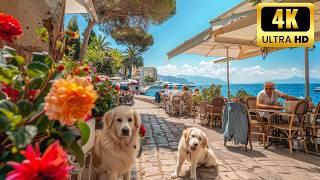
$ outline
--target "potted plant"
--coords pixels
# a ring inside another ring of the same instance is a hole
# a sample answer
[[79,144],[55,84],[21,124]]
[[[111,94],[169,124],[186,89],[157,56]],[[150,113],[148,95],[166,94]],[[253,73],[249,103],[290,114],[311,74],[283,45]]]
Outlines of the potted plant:
[[[6,63],[0,63],[0,140],[1,144],[0,149],[0,179],[24,179],[25,177],[66,179],[70,165],[66,154],[73,154],[82,166],[85,158],[81,146],[88,141],[90,132],[89,128],[83,120],[90,114],[98,95],[94,89],[94,85],[86,79],[78,76],[64,76],[60,72],[64,69],[58,62],[66,47],[65,43],[68,39],[77,38],[76,33],[70,32],[60,32],[55,38],[54,47],[50,54],[42,52],[25,52],[22,56],[19,49],[15,50],[11,48],[5,47],[0,50],[7,56]],[[22,29],[18,20],[6,14],[0,13],[0,41],[14,43],[22,34]],[[48,43],[48,31],[44,28],[38,28],[35,33],[39,35],[34,44],[38,42]],[[79,129],[82,144],[77,143],[78,134],[74,133],[73,128]]]

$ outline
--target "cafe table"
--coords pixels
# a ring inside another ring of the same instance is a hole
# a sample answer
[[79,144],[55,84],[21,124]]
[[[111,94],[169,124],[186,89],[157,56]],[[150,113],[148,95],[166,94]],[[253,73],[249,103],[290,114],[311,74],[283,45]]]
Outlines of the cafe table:
[[[274,118],[275,113],[279,116],[283,115],[285,116],[289,116],[293,115],[284,110],[268,109],[251,109],[247,110],[250,112],[254,112],[259,114],[264,113],[269,113],[266,118],[268,120],[267,129],[265,130],[266,136],[267,136],[270,130],[269,128],[272,122],[273,123],[279,123],[279,119],[275,118]],[[277,141],[271,141],[271,143],[266,146],[266,148],[273,144],[273,143]],[[273,135],[278,134],[278,132],[274,131],[272,131]]]

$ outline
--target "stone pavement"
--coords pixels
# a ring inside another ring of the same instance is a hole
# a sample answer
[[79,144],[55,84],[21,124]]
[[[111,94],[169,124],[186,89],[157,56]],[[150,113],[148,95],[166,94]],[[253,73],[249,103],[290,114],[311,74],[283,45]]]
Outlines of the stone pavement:
[[[151,180],[170,179],[171,174],[175,168],[177,148],[178,143],[183,130],[189,127],[197,127],[203,130],[207,135],[209,139],[210,145],[219,160],[223,165],[218,168],[198,168],[197,173],[198,179],[254,179],[252,180],[260,179],[275,180],[288,179],[292,180],[296,179],[313,180],[320,179],[320,156],[308,155],[302,152],[295,152],[290,156],[287,147],[271,146],[267,151],[255,141],[253,143],[253,151],[245,151],[244,145],[235,145],[229,141],[224,148],[221,128],[211,129],[198,124],[199,119],[194,120],[189,118],[178,118],[170,117],[161,109],[155,105],[138,100],[135,100],[134,108],[136,108],[140,114],[147,131],[143,148],[143,152],[141,156],[137,161],[136,166],[132,172],[133,176],[132,179]],[[181,170],[180,179],[189,179],[190,172],[189,165],[186,161]]]

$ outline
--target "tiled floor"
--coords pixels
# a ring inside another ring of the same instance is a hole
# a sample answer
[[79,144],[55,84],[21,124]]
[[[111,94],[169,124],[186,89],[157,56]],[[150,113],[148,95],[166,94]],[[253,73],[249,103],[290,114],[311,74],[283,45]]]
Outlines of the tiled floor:
[[[263,149],[257,142],[253,142],[253,151],[246,151],[242,145],[235,145],[230,142],[227,143],[227,147],[224,146],[220,128],[211,129],[198,125],[198,119],[195,123],[193,119],[168,117],[163,110],[152,104],[137,100],[135,100],[135,107],[138,111],[147,130],[142,155],[138,160],[133,172],[133,179],[150,179],[154,180],[161,179],[170,179],[170,174],[175,170],[177,147],[182,131],[188,127],[197,127],[203,130],[208,136],[210,144],[218,159],[224,165],[217,168],[198,168],[197,173],[198,179],[266,179],[270,180],[287,179],[293,180],[294,179],[304,180],[311,179],[320,179],[320,157],[313,155],[307,155],[303,152],[295,152],[291,157],[286,147],[271,146],[268,150]],[[186,161],[181,170],[180,179],[188,179],[189,175],[189,165]]]

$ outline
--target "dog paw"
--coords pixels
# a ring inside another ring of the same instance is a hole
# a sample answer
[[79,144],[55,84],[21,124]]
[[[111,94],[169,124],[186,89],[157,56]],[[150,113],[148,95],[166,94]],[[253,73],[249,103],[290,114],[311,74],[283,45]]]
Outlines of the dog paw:
[[196,180],[197,179],[196,176],[190,176],[190,179],[192,180]]
[[173,173],[171,176],[172,179],[174,179],[178,177],[177,173]]

